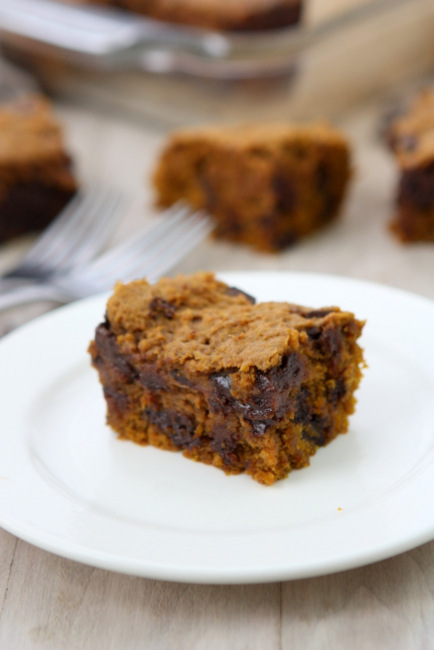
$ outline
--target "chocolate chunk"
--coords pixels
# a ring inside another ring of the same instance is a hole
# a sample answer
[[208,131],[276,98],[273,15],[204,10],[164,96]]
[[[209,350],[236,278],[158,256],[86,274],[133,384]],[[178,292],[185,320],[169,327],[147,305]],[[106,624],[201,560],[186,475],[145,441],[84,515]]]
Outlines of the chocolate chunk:
[[320,309],[308,311],[303,313],[304,318],[321,318],[326,316],[331,313],[332,313],[336,310],[330,309],[325,309]]
[[280,366],[272,369],[266,373],[267,375],[275,385],[279,392],[284,392],[300,384],[306,375],[305,358],[296,352],[293,352],[283,358]]
[[303,432],[303,438],[312,442],[318,446],[322,446],[326,443],[327,439],[327,433],[330,426],[329,419],[325,416],[320,416],[314,413],[311,417],[308,425]]
[[434,162],[423,167],[407,169],[402,175],[399,190],[399,203],[408,202],[421,207],[428,207],[434,205]]
[[315,348],[320,354],[328,357],[332,357],[338,353],[341,347],[342,341],[342,333],[340,328],[330,326],[323,328],[316,326],[312,327],[306,328],[306,332],[311,340],[315,342]]
[[294,422],[298,424],[306,424],[309,422],[311,409],[309,405],[310,401],[310,393],[309,389],[305,386],[301,386],[297,394],[295,408]]
[[121,390],[117,390],[112,386],[106,385],[103,390],[105,398],[110,405],[110,407],[115,409],[119,413],[121,414],[128,408],[129,402],[127,395]]
[[155,364],[151,363],[146,364],[142,363],[140,367],[140,371],[138,375],[138,379],[142,385],[151,391],[159,391],[167,389],[167,383],[161,373],[158,369]]
[[251,421],[247,419],[249,421],[252,428],[252,433],[256,436],[263,436],[266,432],[274,423],[272,420],[255,420]]
[[331,403],[334,404],[338,403],[347,392],[345,380],[343,378],[335,379],[335,385],[333,389],[329,393],[329,398]]
[[148,407],[143,410],[144,416],[155,425],[161,428],[170,439],[177,447],[183,448],[193,448],[197,443],[194,436],[195,430],[195,423],[193,418],[181,413],[173,411],[155,409]]
[[174,368],[171,372],[171,375],[176,382],[181,385],[190,388],[194,388],[194,383],[190,380],[178,370]]
[[[272,184],[276,197],[276,207],[277,211],[282,211],[287,212],[294,209],[296,202],[296,194],[293,180],[285,173],[279,171],[272,177]],[[278,215],[276,215],[276,220],[277,222]]]
[[154,317],[160,313],[168,319],[172,319],[176,311],[176,307],[171,303],[167,301],[160,297],[156,296],[150,301],[149,308],[149,313],[150,317]]
[[231,372],[213,374],[210,379],[215,391],[209,397],[211,407],[214,412],[229,410],[242,415],[250,422],[257,420],[267,420],[269,416],[273,415],[279,418],[286,412],[292,399],[289,395],[290,390],[300,384],[305,377],[306,371],[304,358],[295,352],[283,358],[281,365],[266,372],[256,371],[256,380],[249,399],[246,403],[233,397],[231,392],[232,380],[230,376]]
[[212,438],[210,442],[210,448],[219,454],[222,459],[225,466],[236,466],[239,462],[239,458],[237,451],[239,447],[237,443],[236,437],[232,431],[223,424],[215,424],[212,430]]
[[225,293],[228,295],[232,296],[243,295],[251,304],[255,304],[256,303],[256,299],[250,295],[236,287],[228,287],[228,288]]
[[124,380],[128,383],[134,382],[137,378],[137,373],[133,367],[124,356],[119,353],[115,335],[110,330],[110,325],[107,320],[96,328],[95,339],[96,346],[98,350],[98,356],[93,362],[98,366],[101,359],[108,360],[124,376]]

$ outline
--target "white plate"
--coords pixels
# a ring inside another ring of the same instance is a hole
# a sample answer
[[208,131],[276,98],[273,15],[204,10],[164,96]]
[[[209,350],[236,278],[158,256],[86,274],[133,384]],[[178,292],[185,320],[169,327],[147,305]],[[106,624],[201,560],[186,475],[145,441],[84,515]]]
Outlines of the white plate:
[[240,583],[307,577],[358,566],[397,554],[434,538],[434,511],[431,503],[434,492],[434,302],[379,285],[330,276],[295,273],[240,273],[220,275],[224,280],[264,300],[287,300],[315,307],[336,304],[368,320],[362,340],[369,366],[358,394],[358,406],[347,435],[341,436],[316,454],[308,468],[296,472],[271,487],[263,487],[245,475],[229,477],[217,469],[187,460],[181,455],[120,441],[104,424],[105,406],[96,372],[90,366],[86,348],[104,312],[105,296],[87,300],[51,313],[10,334],[0,345],[0,526],[41,548],[91,565],[142,576],[187,582]]

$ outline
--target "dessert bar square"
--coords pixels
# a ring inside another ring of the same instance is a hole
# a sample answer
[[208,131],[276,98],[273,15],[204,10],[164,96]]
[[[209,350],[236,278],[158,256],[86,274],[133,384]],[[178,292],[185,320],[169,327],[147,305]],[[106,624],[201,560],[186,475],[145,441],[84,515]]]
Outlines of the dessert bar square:
[[161,280],[153,286],[142,280],[118,286],[108,302],[106,320],[98,326],[89,350],[102,384],[107,405],[107,423],[123,438],[169,450],[181,450],[188,458],[212,465],[234,474],[245,472],[261,483],[269,485],[286,476],[291,470],[305,467],[316,450],[348,430],[348,416],[354,411],[354,393],[360,381],[363,353],[357,341],[364,325],[351,314],[334,307],[314,309],[278,302],[258,303],[238,289],[228,286],[207,272]]
[[275,251],[283,249],[302,237],[318,230],[333,220],[338,215],[345,193],[350,175],[350,153],[348,143],[341,133],[329,126],[322,124],[295,126],[274,124],[231,127],[204,127],[174,132],[161,155],[154,176],[158,205],[167,206],[184,199],[196,208],[204,208],[215,217],[216,225],[216,236],[236,242],[243,242],[263,251]]
[[12,101],[0,105],[0,242],[25,233],[42,229],[56,216],[77,190],[77,185],[71,169],[71,160],[65,149],[61,129],[48,101],[40,95],[18,97]]
[[399,182],[396,203],[396,211],[390,227],[402,242],[425,241],[434,242],[434,90],[425,89],[417,96],[408,111],[395,120],[389,131],[389,142],[394,153],[399,170]]
[[198,27],[208,29],[226,31],[253,31],[281,28],[300,22],[302,10],[302,0],[236,0],[172,0],[166,0],[160,3],[153,0],[75,0],[75,2],[108,5],[138,13],[159,20]]

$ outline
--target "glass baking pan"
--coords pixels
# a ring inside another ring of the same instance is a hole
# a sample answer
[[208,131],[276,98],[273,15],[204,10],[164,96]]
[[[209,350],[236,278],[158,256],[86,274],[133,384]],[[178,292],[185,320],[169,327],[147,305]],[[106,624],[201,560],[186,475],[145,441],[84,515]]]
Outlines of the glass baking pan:
[[[333,117],[375,93],[390,90],[434,69],[434,3],[430,0],[318,0],[305,3],[303,19],[299,25],[265,32],[220,33],[160,23],[122,12],[107,12],[81,7],[76,9],[86,17],[86,39],[76,37],[84,32],[73,23],[72,30],[55,28],[50,42],[48,27],[52,16],[49,10],[42,22],[21,27],[9,19],[4,8],[8,5],[18,11],[21,0],[3,0],[0,10],[0,37],[4,52],[36,73],[46,89],[51,93],[70,97],[149,119],[163,127],[170,127],[210,121],[283,120],[301,120]],[[96,22],[102,18],[106,21],[105,32]],[[47,6],[51,0],[42,0]]]

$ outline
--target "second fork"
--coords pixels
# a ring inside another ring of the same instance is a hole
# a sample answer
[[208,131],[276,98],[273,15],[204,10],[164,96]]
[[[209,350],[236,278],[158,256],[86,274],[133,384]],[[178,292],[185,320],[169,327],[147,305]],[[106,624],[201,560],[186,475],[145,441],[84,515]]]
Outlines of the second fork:
[[214,226],[210,218],[202,212],[193,212],[188,207],[176,205],[158,218],[158,223],[146,228],[90,263],[68,273],[52,277],[30,286],[18,288],[0,296],[0,311],[30,302],[47,301],[66,303],[111,289],[117,281],[127,282],[140,275],[152,283],[168,271],[213,230]]
[[0,279],[0,293],[26,281],[42,280],[54,274],[69,271],[76,266],[84,264],[93,258],[106,244],[118,221],[124,203],[121,195],[113,189],[94,187],[83,192],[79,192],[67,205],[56,218],[39,236],[18,264],[4,274]]

